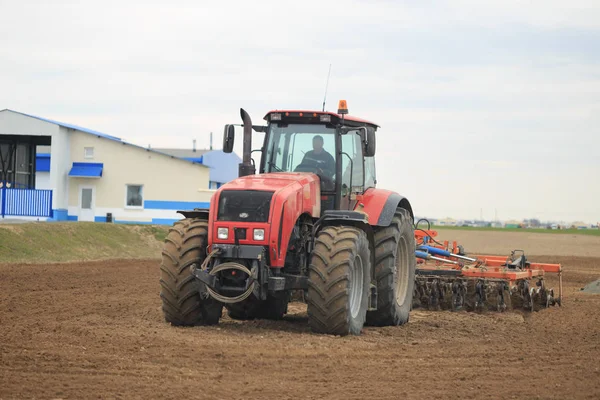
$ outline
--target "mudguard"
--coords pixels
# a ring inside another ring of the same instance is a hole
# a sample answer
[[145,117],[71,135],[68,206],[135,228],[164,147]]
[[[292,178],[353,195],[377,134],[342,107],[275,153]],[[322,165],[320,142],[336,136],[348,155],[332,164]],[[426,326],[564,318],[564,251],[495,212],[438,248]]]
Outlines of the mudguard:
[[373,226],[389,226],[395,213],[398,208],[402,208],[407,209],[414,221],[414,214],[409,200],[397,193],[384,189],[370,188],[363,194],[361,199],[357,203],[355,210],[360,210],[368,215],[369,224]]
[[182,211],[177,211],[177,213],[181,214],[186,218],[197,218],[202,219],[208,221],[209,219],[209,210],[207,209],[196,209],[192,210]]

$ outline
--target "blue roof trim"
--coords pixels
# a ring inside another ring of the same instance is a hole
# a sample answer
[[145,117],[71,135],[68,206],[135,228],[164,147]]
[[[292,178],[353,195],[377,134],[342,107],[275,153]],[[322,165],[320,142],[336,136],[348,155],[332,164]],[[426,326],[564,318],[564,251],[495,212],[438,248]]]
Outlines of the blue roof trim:
[[183,159],[197,163],[201,163],[202,165],[203,159],[202,155],[201,157],[184,157]]
[[36,155],[36,172],[49,172],[50,170],[50,154],[46,153],[39,153],[37,154]]
[[70,171],[68,175],[72,177],[100,178],[102,176],[103,168],[103,163],[90,163],[74,162]]
[[144,200],[144,209],[170,210],[192,210],[195,208],[209,208],[211,203],[207,202],[178,201],[150,200]]

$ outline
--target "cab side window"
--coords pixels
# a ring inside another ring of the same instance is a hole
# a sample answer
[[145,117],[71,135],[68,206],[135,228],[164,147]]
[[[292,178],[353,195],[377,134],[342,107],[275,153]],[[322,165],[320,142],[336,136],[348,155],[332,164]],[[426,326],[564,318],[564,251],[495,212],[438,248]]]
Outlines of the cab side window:
[[363,162],[363,156],[360,136],[357,131],[352,131],[342,136],[342,184],[356,192],[361,192],[364,185]]
[[376,175],[375,158],[373,157],[366,157],[365,160],[365,189],[368,188],[375,187],[376,185]]

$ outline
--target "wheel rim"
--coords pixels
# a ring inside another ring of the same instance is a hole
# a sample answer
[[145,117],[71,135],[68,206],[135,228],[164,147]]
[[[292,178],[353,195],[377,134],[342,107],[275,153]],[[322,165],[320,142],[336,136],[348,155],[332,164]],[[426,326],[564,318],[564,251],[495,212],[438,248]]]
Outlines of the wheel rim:
[[396,303],[400,306],[402,306],[406,298],[408,288],[409,272],[408,245],[404,237],[400,237],[397,250],[399,254],[397,254],[396,277],[395,275],[396,283]]
[[350,293],[349,299],[350,301],[350,313],[352,318],[356,318],[358,315],[361,308],[362,297],[364,281],[363,270],[363,263],[361,258],[358,254],[354,261],[354,267],[351,272]]

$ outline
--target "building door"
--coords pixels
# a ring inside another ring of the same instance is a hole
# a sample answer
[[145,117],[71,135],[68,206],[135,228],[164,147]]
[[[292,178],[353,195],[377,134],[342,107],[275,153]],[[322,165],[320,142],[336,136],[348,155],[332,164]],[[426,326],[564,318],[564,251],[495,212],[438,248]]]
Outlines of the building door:
[[6,182],[8,187],[23,189],[32,189],[35,185],[35,177],[34,173],[35,169],[35,152],[36,146],[30,143],[13,141],[9,142],[4,140],[0,142],[0,181]]
[[95,217],[94,209],[95,203],[95,187],[91,186],[82,187],[80,189],[80,194],[79,198],[80,200],[79,221],[94,221]]

